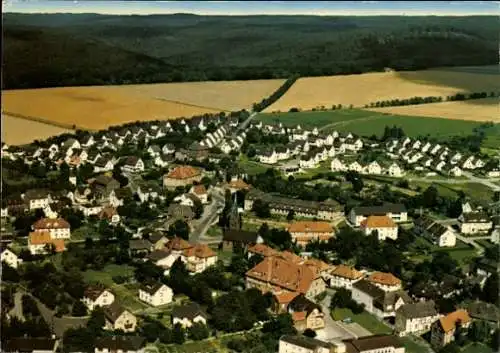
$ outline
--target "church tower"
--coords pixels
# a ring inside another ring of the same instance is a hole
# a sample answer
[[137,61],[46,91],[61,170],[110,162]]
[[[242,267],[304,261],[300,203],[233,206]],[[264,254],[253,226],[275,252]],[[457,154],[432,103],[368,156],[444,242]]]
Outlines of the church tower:
[[229,215],[229,229],[233,229],[237,230],[241,229],[241,220],[240,215],[238,210],[238,206],[236,192],[234,195],[234,199],[232,205]]

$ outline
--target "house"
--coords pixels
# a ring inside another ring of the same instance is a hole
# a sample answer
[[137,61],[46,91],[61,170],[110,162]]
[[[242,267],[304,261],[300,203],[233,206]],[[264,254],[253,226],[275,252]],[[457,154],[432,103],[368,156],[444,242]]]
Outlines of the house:
[[420,335],[429,331],[433,323],[439,319],[439,314],[436,309],[434,301],[430,300],[431,301],[425,301],[414,303],[406,304],[402,306],[396,311],[395,330],[399,336],[405,336],[408,334],[415,334]]
[[379,320],[383,320],[385,318],[396,316],[396,312],[402,305],[413,302],[412,301],[408,294],[404,290],[390,291],[385,291],[376,285],[367,280],[363,279],[352,284],[352,292],[351,290],[352,299],[359,304],[364,304],[366,311],[376,316]]
[[356,339],[344,340],[342,349],[336,352],[359,353],[405,353],[405,346],[393,335],[369,335],[371,336],[361,337]]
[[111,171],[114,169],[114,165],[112,161],[106,157],[102,156],[97,159],[94,164],[94,173],[106,172]]
[[278,157],[275,151],[273,150],[265,150],[267,151],[263,151],[258,154],[257,157],[261,163],[268,164],[276,164],[278,161]]
[[129,252],[131,256],[136,257],[141,257],[146,255],[153,251],[153,245],[149,240],[145,239],[130,239],[129,242]]
[[161,156],[156,156],[154,160],[154,165],[161,168],[167,167],[172,159],[171,157],[164,155],[159,155]]
[[350,211],[348,219],[355,226],[359,227],[366,218],[370,216],[382,216],[382,215],[390,217],[395,223],[403,222],[407,222],[407,212],[406,207],[402,204],[388,204],[388,203],[381,206],[355,207]]
[[150,145],[147,150],[148,154],[153,158],[159,157],[162,151],[161,148],[157,145]]
[[247,254],[248,258],[249,258],[255,255],[261,256],[264,258],[272,256],[279,254],[279,252],[268,246],[262,243],[258,243],[256,244],[248,247],[247,252]]
[[184,165],[186,166],[178,166],[173,169],[167,174],[163,178],[163,185],[168,188],[175,188],[178,186],[184,186],[189,185],[194,183],[192,182],[200,182],[202,177],[202,170],[190,166]]
[[32,229],[36,232],[45,233],[45,232],[49,233],[52,239],[69,239],[71,236],[70,229],[70,225],[67,221],[62,218],[57,218],[53,219],[49,218],[41,218],[32,225]]
[[466,329],[470,326],[472,320],[467,311],[463,309],[460,309],[440,318],[432,325],[431,330],[431,344],[436,350],[446,345],[451,342],[455,339],[455,332],[458,324],[461,328]]
[[160,232],[155,232],[151,234],[145,235],[151,243],[153,245],[153,249],[156,250],[160,250],[164,248],[168,241],[168,239]]
[[112,224],[115,225],[119,223],[120,221],[120,217],[118,213],[116,208],[112,206],[106,206],[101,209],[101,210],[97,215],[100,220],[106,220]]
[[363,221],[361,223],[360,227],[366,235],[371,235],[375,234],[380,242],[388,238],[394,240],[398,239],[398,227],[390,217],[386,216],[377,216],[369,216]]
[[374,161],[370,163],[365,167],[365,171],[364,172],[368,174],[373,174],[377,175],[378,174],[382,174],[382,168],[378,162],[376,161]]
[[167,143],[162,148],[162,153],[166,155],[173,154],[175,153],[175,148],[173,144]]
[[285,335],[281,337],[279,343],[278,353],[330,353],[335,352],[335,346],[331,343],[324,342],[310,337],[294,335]]
[[60,149],[69,151],[68,152],[68,154],[71,154],[72,150],[75,149],[80,149],[81,147],[79,141],[74,138],[68,138],[61,146],[63,147]]
[[234,251],[234,249],[242,249],[246,250],[249,246],[263,243],[264,241],[260,235],[257,232],[238,229],[224,229],[223,233],[222,246],[224,250],[229,250]]
[[404,174],[404,170],[401,168],[400,168],[398,164],[394,163],[392,163],[387,169],[387,174],[394,177],[402,177]]
[[321,306],[317,304],[306,298],[303,294],[299,294],[292,299],[288,306],[288,311],[291,315],[294,322],[295,327],[299,332],[303,331],[307,329],[316,330],[325,328],[324,315]]
[[299,161],[299,167],[303,169],[309,169],[314,168],[317,164],[316,158],[316,154],[314,151],[310,151],[305,155],[301,156],[300,160]]
[[457,166],[448,166],[446,167],[445,167],[444,171],[447,175],[455,177],[458,177],[462,176],[462,170]]
[[28,249],[32,255],[41,255],[49,253],[52,250],[57,253],[65,250],[65,245],[63,239],[54,239],[49,232],[30,232],[28,239]]
[[445,226],[426,216],[421,216],[416,218],[414,222],[414,230],[417,235],[421,235],[428,238],[439,246],[442,247],[454,247],[456,243],[456,236],[454,231],[448,227]]
[[358,271],[353,267],[347,266],[342,264],[337,266],[334,270],[330,272],[329,283],[330,287],[339,288],[345,288],[351,290],[353,284],[362,279],[364,276],[363,272]]
[[176,220],[180,219],[185,221],[187,222],[193,219],[194,219],[194,213],[192,207],[184,205],[173,203],[171,203],[168,208],[167,211],[167,215],[169,219]]
[[101,285],[92,285],[87,287],[84,291],[84,295],[83,296],[82,301],[86,306],[89,311],[93,311],[97,307],[103,307],[108,306],[114,303],[115,297],[113,293]]
[[355,161],[351,163],[347,166],[347,169],[350,171],[354,171],[360,173],[362,173],[364,171],[364,167],[359,163],[356,161]]
[[202,204],[207,204],[208,202],[208,194],[207,190],[203,184],[198,184],[200,185],[193,185],[190,190],[189,192],[194,195],[200,200]]
[[172,289],[164,284],[160,283],[156,283],[154,284],[150,284],[142,285],[139,291],[139,299],[154,307],[159,306],[165,305],[171,303],[173,298],[173,293]]
[[87,181],[90,186],[92,191],[96,193],[100,198],[108,197],[112,191],[116,190],[120,188],[120,184],[117,180],[112,177],[107,175],[101,174],[94,178],[90,179]]
[[193,273],[200,273],[204,271],[209,267],[215,265],[217,261],[217,254],[206,244],[196,244],[193,246],[191,246],[183,251],[181,258],[182,261],[185,262],[187,270]]
[[388,273],[377,271],[370,274],[366,279],[369,282],[377,286],[385,291],[396,291],[402,289],[402,283],[400,279],[395,276],[391,273]]
[[202,202],[193,194],[182,194],[176,197],[175,197],[173,201],[178,203],[183,206],[185,206],[194,207],[197,202],[199,201]]
[[488,233],[493,227],[493,223],[487,213],[483,211],[478,211],[474,212],[462,213],[458,219],[460,222],[460,229],[461,233],[466,234]]
[[158,198],[162,199],[161,191],[161,187],[160,187],[156,184],[153,182],[149,182],[151,183],[139,183],[136,192],[138,196],[141,203],[148,202],[150,202]]
[[304,246],[308,243],[312,241],[327,241],[334,236],[334,231],[333,227],[330,223],[321,221],[294,221],[289,225],[287,229],[291,233],[292,241],[296,241],[298,245]]
[[145,353],[145,348],[146,342],[145,338],[137,336],[108,336],[104,337],[96,338],[94,345],[94,353]]
[[5,263],[9,266],[13,268],[17,269],[21,261],[22,263],[22,259],[19,258],[16,253],[14,253],[11,249],[7,248],[5,248],[1,251],[0,256],[0,262]]
[[200,323],[206,325],[208,317],[206,313],[202,310],[198,304],[194,302],[185,305],[174,307],[172,311],[171,317],[173,325],[180,324],[184,328],[188,328],[192,326],[196,323]]
[[24,337],[20,338],[16,338],[8,339],[6,342],[2,342],[2,352],[5,353],[55,353],[58,348],[58,340],[51,338],[33,338]]
[[461,161],[461,165],[463,169],[474,169],[475,167],[474,156],[464,156]]
[[490,241],[494,244],[500,244],[500,227],[496,226],[494,230],[492,231]]
[[290,292],[298,292],[303,294],[308,298],[313,298],[326,290],[325,281],[320,277],[316,277],[315,273],[307,265],[301,265],[278,256],[267,257],[251,269],[246,272],[246,288],[256,288],[265,293],[269,291],[275,294]]
[[134,156],[130,156],[125,158],[125,161],[121,168],[123,170],[121,171],[132,173],[143,172],[145,167],[144,163],[141,158]]
[[125,332],[134,332],[136,328],[137,324],[137,318],[130,312],[124,308],[119,304],[115,301],[110,305],[104,307],[105,324],[103,328],[106,330],[122,330]]
[[30,189],[23,195],[22,196],[23,200],[28,203],[30,211],[36,209],[42,209],[46,207],[49,203],[49,194],[48,190],[42,189]]
[[175,261],[181,256],[177,254],[173,254],[168,251],[164,249],[159,250],[155,250],[148,254],[145,258],[146,260],[150,261],[158,267],[162,268],[164,270],[164,274],[168,276],[170,269]]

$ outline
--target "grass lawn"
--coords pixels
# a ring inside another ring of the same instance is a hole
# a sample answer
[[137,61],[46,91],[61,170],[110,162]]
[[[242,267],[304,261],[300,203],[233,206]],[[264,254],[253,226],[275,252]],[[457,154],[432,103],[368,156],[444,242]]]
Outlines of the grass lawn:
[[239,162],[239,166],[243,169],[245,173],[252,175],[259,174],[264,172],[268,169],[274,167],[270,165],[268,166],[255,161],[245,160],[247,161],[241,161]]
[[354,121],[358,119],[364,119],[368,117],[378,115],[379,113],[368,112],[356,109],[340,109],[342,110],[328,111],[308,111],[293,113],[262,113],[257,116],[256,119],[262,121],[267,124],[281,123],[286,126],[295,126],[299,123],[302,128],[306,128],[321,127],[332,124],[342,124],[345,122]]
[[493,244],[493,243],[486,239],[481,239],[479,240],[475,240],[476,243],[485,248],[495,247],[498,245]]
[[222,232],[221,228],[217,225],[208,228],[206,235],[207,233],[207,236],[214,237],[222,236]]
[[194,342],[187,342],[181,345],[168,345],[158,344],[157,347],[160,353],[198,353],[202,352],[206,353],[217,352],[228,352],[221,344],[220,340],[216,339],[208,340]]
[[334,320],[341,320],[345,318],[349,317],[355,322],[362,326],[369,331],[374,334],[387,334],[392,332],[391,328],[390,328],[376,318],[376,317],[365,311],[360,314],[353,314],[350,309],[342,308],[336,308],[332,313]]
[[483,344],[479,343],[473,343],[463,348],[464,349],[460,352],[465,353],[493,353],[493,350],[489,347]]
[[419,344],[410,338],[408,337],[403,337],[398,339],[403,343],[404,347],[405,345],[406,351],[408,353],[425,353],[429,352],[428,347]]

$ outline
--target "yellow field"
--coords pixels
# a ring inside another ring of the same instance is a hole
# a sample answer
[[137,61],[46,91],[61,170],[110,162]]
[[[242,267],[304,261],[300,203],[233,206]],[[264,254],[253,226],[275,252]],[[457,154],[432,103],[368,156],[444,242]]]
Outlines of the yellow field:
[[20,145],[30,143],[37,139],[42,140],[52,136],[70,132],[72,132],[72,130],[65,129],[50,125],[38,122],[12,117],[2,114],[2,141],[10,145]]
[[498,98],[487,98],[485,99],[473,100],[457,102],[447,102],[427,104],[404,106],[366,109],[371,111],[384,112],[400,115],[431,117],[438,117],[461,120],[482,121],[487,121],[500,122],[500,113],[498,105]]
[[268,96],[282,84],[283,80],[264,80],[259,81],[210,82],[115,86],[85,87],[70,87],[6,91],[2,92],[3,111],[17,115],[34,118],[39,121],[56,124],[60,127],[90,129],[102,129],[112,125],[117,125],[140,120],[170,119],[180,117],[188,117],[199,114],[249,108],[251,104]]
[[283,97],[264,111],[269,112],[278,111],[285,112],[294,107],[309,110],[322,106],[329,108],[334,104],[351,105],[355,107],[361,107],[372,102],[386,100],[408,98],[416,96],[446,96],[461,92],[499,91],[498,75],[492,74],[465,72],[438,69],[426,71],[370,73],[355,75],[335,76],[300,78]]

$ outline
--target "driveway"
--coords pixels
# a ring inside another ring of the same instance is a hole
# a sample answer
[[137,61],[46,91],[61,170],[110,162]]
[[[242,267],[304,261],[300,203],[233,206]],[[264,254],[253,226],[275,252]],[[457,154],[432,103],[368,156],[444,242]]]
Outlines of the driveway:
[[220,210],[224,207],[224,197],[219,190],[214,188],[211,193],[212,201],[210,204],[205,206],[203,213],[201,217],[194,226],[194,230],[190,235],[190,242],[197,242],[199,241],[208,243],[209,242],[220,242],[222,238],[216,237],[206,237],[205,235],[208,229],[213,223],[216,219]]

